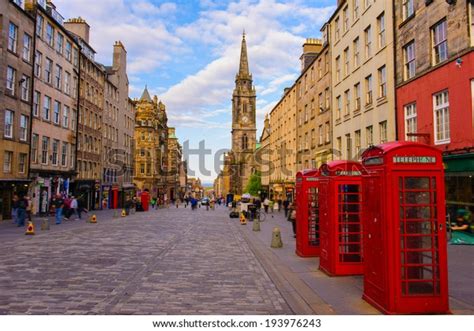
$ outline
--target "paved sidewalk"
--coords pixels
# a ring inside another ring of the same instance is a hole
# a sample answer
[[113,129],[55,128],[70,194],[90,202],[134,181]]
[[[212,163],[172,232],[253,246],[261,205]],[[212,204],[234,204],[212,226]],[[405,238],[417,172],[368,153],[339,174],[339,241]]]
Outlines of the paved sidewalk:
[[[301,258],[295,254],[295,243],[290,222],[286,221],[283,211],[268,214],[265,221],[261,223],[261,232],[253,232],[251,221],[246,226],[240,225],[238,221],[234,221],[234,226],[243,233],[250,246],[265,268],[289,304],[296,313],[307,314],[379,314],[378,311],[361,298],[363,290],[363,276],[329,277],[318,269],[319,263],[319,258]],[[474,274],[474,246],[460,246],[448,245],[448,251],[450,306],[453,314],[474,314],[474,288],[472,284],[472,278]],[[270,248],[272,230],[276,225],[281,229],[283,248],[277,249]]]

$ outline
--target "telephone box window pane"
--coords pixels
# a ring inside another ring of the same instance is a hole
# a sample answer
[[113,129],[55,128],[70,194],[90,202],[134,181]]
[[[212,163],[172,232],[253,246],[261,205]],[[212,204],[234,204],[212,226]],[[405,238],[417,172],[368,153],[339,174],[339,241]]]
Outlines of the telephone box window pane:
[[405,203],[410,204],[429,204],[430,202],[430,192],[428,191],[426,192],[406,192],[405,195]]
[[318,192],[317,188],[310,188],[308,191],[308,238],[310,246],[319,246],[320,235],[319,224],[319,215],[318,196]]
[[432,248],[434,243],[433,244],[432,236],[419,236],[421,235],[415,236],[407,236],[409,235],[405,236],[406,248],[409,249],[430,249]]
[[344,185],[339,185],[339,193],[359,193],[360,191],[360,185],[342,184]]
[[416,221],[412,222],[407,220],[406,225],[406,233],[409,234],[417,234],[430,235],[435,232],[434,231],[433,226],[434,226],[433,222],[429,221],[425,222]]
[[360,195],[358,194],[343,194],[339,195],[339,202],[354,203],[359,203],[360,201]]
[[405,207],[405,219],[430,219],[431,217],[431,208],[429,207],[407,206],[409,207]]
[[[345,204],[340,204],[339,208],[341,213],[359,213],[360,211],[360,206],[359,204],[355,204],[343,203]],[[343,214],[344,218],[347,218],[351,215]]]
[[413,189],[429,189],[430,187],[430,178],[426,177],[407,177],[409,178],[405,178],[405,188],[406,190]]

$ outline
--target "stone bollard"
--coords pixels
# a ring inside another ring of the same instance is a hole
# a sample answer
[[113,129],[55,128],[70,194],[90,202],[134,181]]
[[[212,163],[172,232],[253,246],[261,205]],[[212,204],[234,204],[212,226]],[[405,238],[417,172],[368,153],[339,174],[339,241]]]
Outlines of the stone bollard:
[[260,222],[257,216],[253,222],[253,226],[252,230],[256,232],[260,231]]
[[135,208],[131,208],[131,214],[135,214],[136,210]]
[[275,227],[272,232],[272,237],[271,248],[279,248],[283,247],[283,245],[281,237],[281,233],[280,228],[276,227]]
[[41,224],[41,228],[42,232],[44,230],[50,230],[50,226],[49,219],[45,218],[46,219],[43,219]]

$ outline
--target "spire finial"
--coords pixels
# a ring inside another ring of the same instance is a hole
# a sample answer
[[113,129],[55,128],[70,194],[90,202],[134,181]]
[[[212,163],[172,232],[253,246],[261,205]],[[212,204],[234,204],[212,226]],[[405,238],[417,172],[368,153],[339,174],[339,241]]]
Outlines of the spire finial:
[[241,52],[239,70],[238,76],[244,78],[242,77],[246,77],[250,76],[249,68],[248,63],[247,49],[245,35],[245,29],[243,32],[243,36],[241,46]]
[[245,39],[245,35],[246,35],[245,31],[245,27],[243,30],[243,39]]

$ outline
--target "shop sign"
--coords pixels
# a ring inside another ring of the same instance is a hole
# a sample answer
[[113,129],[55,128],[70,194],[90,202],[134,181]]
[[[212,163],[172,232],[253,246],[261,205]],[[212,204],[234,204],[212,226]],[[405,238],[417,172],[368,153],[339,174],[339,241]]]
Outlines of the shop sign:
[[427,164],[436,163],[436,157],[432,156],[394,156],[393,159],[393,163],[401,163],[420,164]]

